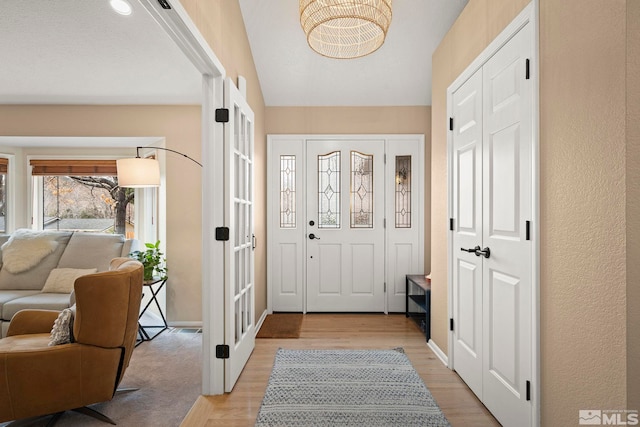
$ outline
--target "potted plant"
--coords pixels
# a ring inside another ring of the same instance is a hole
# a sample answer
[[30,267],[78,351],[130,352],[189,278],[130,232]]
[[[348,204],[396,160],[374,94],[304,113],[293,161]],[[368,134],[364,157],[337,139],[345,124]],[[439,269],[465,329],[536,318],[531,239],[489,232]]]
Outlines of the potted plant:
[[144,280],[148,281],[153,279],[154,275],[158,276],[162,279],[166,279],[167,268],[166,267],[166,260],[160,249],[160,241],[158,240],[155,244],[151,243],[145,243],[146,250],[142,251],[135,251],[130,254],[130,257],[140,261],[144,267]]

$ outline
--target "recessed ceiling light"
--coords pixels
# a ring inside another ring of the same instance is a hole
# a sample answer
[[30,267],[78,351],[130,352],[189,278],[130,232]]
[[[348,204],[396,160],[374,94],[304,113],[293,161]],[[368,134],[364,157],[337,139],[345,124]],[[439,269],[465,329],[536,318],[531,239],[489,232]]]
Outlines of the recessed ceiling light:
[[132,12],[132,7],[128,1],[126,0],[110,0],[110,6],[118,13],[126,16],[131,14]]

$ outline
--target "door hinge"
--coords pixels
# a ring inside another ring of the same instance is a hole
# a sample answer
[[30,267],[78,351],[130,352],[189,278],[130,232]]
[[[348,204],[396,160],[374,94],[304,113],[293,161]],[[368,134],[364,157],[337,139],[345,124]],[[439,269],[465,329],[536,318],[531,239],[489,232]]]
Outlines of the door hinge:
[[387,229],[386,228],[386,218],[384,218],[383,221],[383,228]]
[[215,239],[218,241],[228,241],[229,239],[230,231],[228,227],[217,227],[215,230]]
[[167,10],[171,9],[171,7],[167,1],[165,0],[158,0],[159,5],[164,9]]
[[383,157],[384,164],[388,163],[387,162],[387,154],[385,153]]
[[449,326],[449,330],[452,331],[454,331],[454,319],[452,318],[450,318]]
[[385,281],[384,286],[384,293],[388,292],[387,291],[387,284]]
[[224,108],[220,108],[215,110],[215,121],[218,123],[225,123],[229,122],[229,109]]
[[526,69],[525,74],[525,79],[530,79],[530,59],[526,59],[525,65]]
[[527,241],[531,240],[530,229],[530,221],[526,221],[525,224],[525,232],[526,236],[525,236]]
[[449,120],[449,130],[452,131],[454,130],[454,126],[453,117],[450,117]]
[[216,345],[216,358],[219,359],[228,359],[230,356],[229,352],[230,350],[228,345]]
[[526,383],[526,401],[530,401],[531,399],[531,385],[530,381],[527,380]]
[[451,218],[449,220],[449,230],[452,231],[454,230],[454,220],[455,219]]

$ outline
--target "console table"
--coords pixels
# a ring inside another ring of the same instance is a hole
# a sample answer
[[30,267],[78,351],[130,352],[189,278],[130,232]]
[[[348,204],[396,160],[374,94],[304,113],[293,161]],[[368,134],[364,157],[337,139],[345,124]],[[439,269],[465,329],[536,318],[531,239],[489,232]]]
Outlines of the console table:
[[[405,313],[407,318],[412,317],[422,329],[422,325],[421,322],[424,322],[424,330],[427,342],[430,338],[430,305],[431,299],[430,290],[430,284],[425,278],[424,274],[417,274],[415,275],[406,275],[406,298]],[[414,302],[417,306],[419,311],[410,311],[410,300]]]

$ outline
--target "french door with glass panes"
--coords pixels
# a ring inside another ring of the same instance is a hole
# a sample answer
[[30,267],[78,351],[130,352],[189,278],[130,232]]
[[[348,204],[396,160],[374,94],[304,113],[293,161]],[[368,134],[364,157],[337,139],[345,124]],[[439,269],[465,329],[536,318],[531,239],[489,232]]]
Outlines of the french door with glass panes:
[[225,104],[229,110],[229,121],[225,126],[225,167],[228,180],[225,186],[225,223],[230,231],[229,240],[225,242],[225,343],[229,349],[229,357],[225,359],[225,391],[230,393],[255,346],[254,297],[254,272],[253,221],[254,207],[253,203],[254,137],[254,115],[247,102],[229,78],[225,82]]
[[423,262],[423,137],[414,135],[343,137],[277,135],[268,137],[268,306],[272,311],[325,312],[405,312],[405,275],[423,272]]

